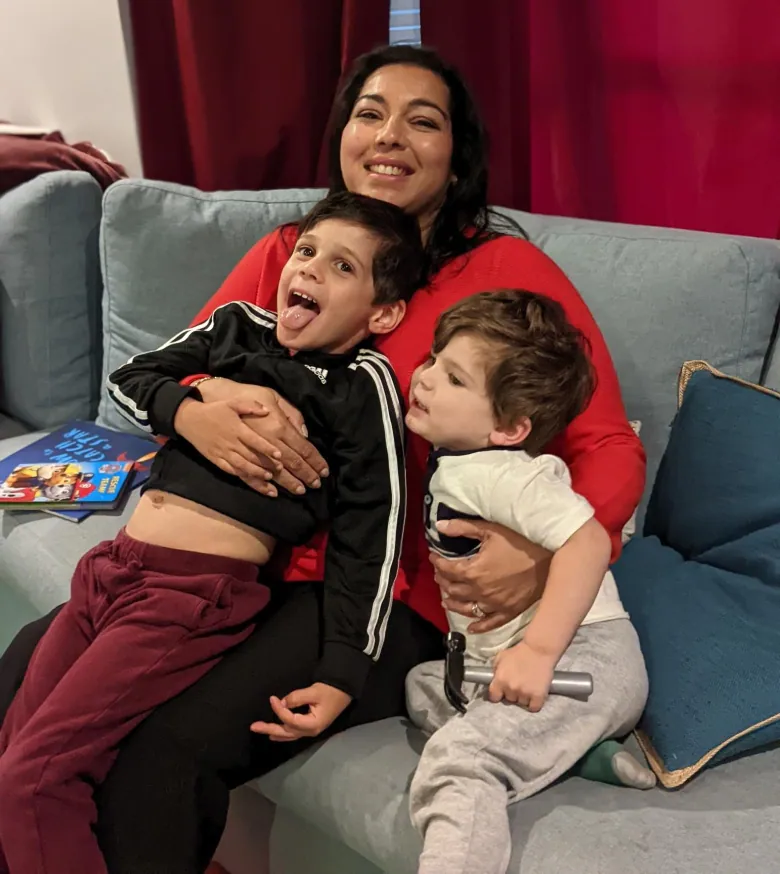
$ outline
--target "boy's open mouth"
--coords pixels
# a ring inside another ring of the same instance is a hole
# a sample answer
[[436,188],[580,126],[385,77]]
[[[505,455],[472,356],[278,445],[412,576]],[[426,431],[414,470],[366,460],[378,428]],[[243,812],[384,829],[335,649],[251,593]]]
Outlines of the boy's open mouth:
[[320,312],[320,306],[313,297],[301,291],[291,288],[288,294],[288,305],[280,315],[281,322],[287,329],[299,330],[308,325]]

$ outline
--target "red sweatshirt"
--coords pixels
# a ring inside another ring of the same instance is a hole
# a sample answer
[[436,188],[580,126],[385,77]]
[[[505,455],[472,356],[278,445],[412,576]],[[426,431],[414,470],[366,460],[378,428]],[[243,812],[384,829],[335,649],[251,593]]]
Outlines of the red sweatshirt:
[[[407,399],[412,373],[430,351],[436,319],[449,305],[476,292],[500,288],[520,288],[546,295],[562,303],[570,320],[590,341],[594,366],[597,374],[597,388],[589,406],[549,448],[570,466],[573,488],[593,505],[596,516],[612,537],[614,560],[620,552],[620,533],[642,495],[645,477],[645,455],[640,442],[628,424],[613,363],[603,338],[589,310],[567,277],[546,254],[525,240],[505,236],[484,244],[445,266],[428,287],[416,293],[400,326],[391,334],[378,339],[377,348],[388,357],[394,368],[404,395]],[[423,483],[429,446],[417,435],[410,435],[407,457],[408,513],[401,564],[394,595],[443,630],[447,629],[440,593],[434,581],[423,529]],[[230,301],[244,300],[275,311],[278,280],[296,239],[294,229],[278,229],[258,242],[245,256],[193,322],[206,320],[215,308]],[[324,537],[315,544],[294,552],[286,574],[289,580],[314,580],[323,579]]]

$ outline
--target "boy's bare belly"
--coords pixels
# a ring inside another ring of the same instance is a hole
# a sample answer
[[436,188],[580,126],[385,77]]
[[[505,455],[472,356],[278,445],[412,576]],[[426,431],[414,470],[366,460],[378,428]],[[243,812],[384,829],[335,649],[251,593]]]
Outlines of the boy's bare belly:
[[276,538],[255,530],[224,515],[189,500],[161,490],[151,489],[142,495],[138,505],[125,528],[127,534],[134,539],[154,545],[244,560],[259,565],[267,564],[276,544]]

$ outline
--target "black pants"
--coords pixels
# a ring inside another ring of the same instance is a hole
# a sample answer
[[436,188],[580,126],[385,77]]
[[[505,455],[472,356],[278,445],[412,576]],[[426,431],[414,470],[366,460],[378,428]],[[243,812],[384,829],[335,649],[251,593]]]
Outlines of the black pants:
[[[256,631],[194,685],[159,708],[127,738],[105,783],[97,791],[98,821],[97,834],[110,874],[202,874],[211,858],[224,829],[230,789],[267,772],[315,742],[274,743],[249,731],[251,721],[276,721],[269,703],[269,695],[283,695],[310,684],[322,644],[322,584],[295,584],[280,587],[261,616]],[[407,672],[417,663],[443,657],[442,633],[398,601],[390,616],[384,649],[369,678],[363,696],[350,706],[327,732],[333,734],[344,729],[405,713],[404,683]],[[0,721],[21,683],[30,655],[60,608],[22,629],[0,660]]]

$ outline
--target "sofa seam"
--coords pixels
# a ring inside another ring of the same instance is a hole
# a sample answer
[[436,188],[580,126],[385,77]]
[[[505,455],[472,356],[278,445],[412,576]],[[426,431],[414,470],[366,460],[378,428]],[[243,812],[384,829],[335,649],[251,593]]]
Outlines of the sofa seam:
[[109,194],[114,186],[110,186],[104,195],[103,202],[103,213],[100,224],[100,251],[101,271],[103,279],[103,290],[102,299],[105,303],[102,314],[101,332],[103,336],[103,358],[98,386],[98,417],[100,419],[104,385],[106,376],[105,371],[108,367],[112,356],[113,338],[113,332],[108,329],[112,321],[110,286],[111,282],[108,261],[105,227],[109,219],[109,212],[108,208]]
[[742,325],[738,353],[737,369],[738,375],[742,376],[744,372],[743,366],[742,366],[747,328],[749,295],[752,283],[750,259],[748,259],[739,241],[733,240],[733,244],[745,263],[744,297]]
[[759,384],[765,384],[770,374],[771,367],[778,342],[778,337],[780,334],[780,302],[778,302],[770,336],[759,376]]
[[[547,236],[568,237],[589,237],[597,239],[612,239],[643,243],[669,243],[690,245],[702,242],[714,243],[713,238],[718,239],[723,243],[732,244],[741,249],[742,239],[736,235],[722,234],[715,232],[697,231],[689,229],[672,229],[659,227],[651,229],[661,233],[665,231],[677,231],[681,236],[662,236],[650,234],[639,236],[633,236],[625,234],[612,232],[599,232],[591,230],[563,230],[547,227],[539,230],[535,237],[537,239]],[[754,238],[754,242],[760,246],[774,241],[762,238]]]
[[[219,192],[202,192],[198,194],[187,191],[174,191],[165,184],[156,184],[142,183],[134,179],[126,179],[114,184],[107,191],[104,203],[108,201],[108,194],[115,188],[133,187],[166,193],[188,198],[200,202],[218,202],[219,198],[214,197]],[[246,197],[248,198],[225,198],[223,202],[271,205],[299,205],[312,202],[308,199],[292,200],[278,200],[274,199],[262,200]],[[320,191],[319,187],[311,190]]]
[[[47,237],[47,276],[46,283],[49,290],[51,290],[52,274],[52,220],[51,211],[52,193],[53,187],[50,179],[44,178]],[[51,348],[50,344],[51,338],[47,329],[46,359],[46,372],[51,374],[51,361],[50,352]],[[46,395],[46,407],[50,412],[52,405],[52,387],[51,380],[47,378]],[[51,319],[46,319],[49,324]]]

